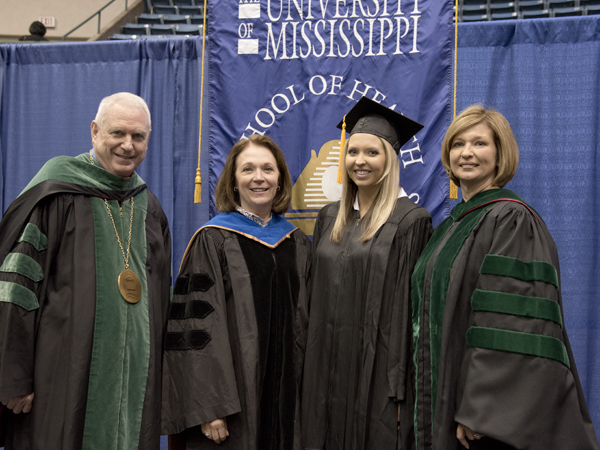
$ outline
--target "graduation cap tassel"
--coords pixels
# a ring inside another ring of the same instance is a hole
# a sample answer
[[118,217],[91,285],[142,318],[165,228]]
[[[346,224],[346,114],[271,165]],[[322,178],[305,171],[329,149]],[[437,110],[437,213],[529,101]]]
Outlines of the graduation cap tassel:
[[343,153],[345,145],[346,137],[346,127],[345,116],[344,115],[340,142],[340,148],[338,168],[337,178],[337,182],[338,184],[342,184],[342,177],[343,157]]

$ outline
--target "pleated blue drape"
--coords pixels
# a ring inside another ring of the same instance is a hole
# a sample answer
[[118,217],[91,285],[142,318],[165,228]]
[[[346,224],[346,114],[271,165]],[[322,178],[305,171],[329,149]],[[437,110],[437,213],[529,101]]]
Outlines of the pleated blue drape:
[[[189,239],[208,214],[208,192],[206,183],[201,204],[193,204],[194,182],[198,151],[202,38],[61,44],[17,44],[0,46],[0,149],[1,161],[0,206],[3,212],[48,159],[58,155],[77,155],[91,149],[90,126],[101,98],[116,92],[127,91],[139,95],[147,101],[152,115],[152,131],[146,160],[138,167],[138,172],[159,199],[168,217],[173,237],[173,263],[177,268]],[[202,172],[209,174],[206,166]]]

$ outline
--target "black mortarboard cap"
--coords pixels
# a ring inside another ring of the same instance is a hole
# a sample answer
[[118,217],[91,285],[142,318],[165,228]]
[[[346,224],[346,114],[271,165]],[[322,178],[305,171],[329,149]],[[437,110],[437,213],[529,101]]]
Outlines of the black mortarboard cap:
[[[410,140],[424,126],[403,115],[380,104],[368,98],[363,96],[349,112],[345,116],[346,129],[350,131],[350,135],[357,133],[365,133],[372,134],[384,139],[389,142],[398,154],[401,146]],[[343,130],[344,119],[336,126]]]

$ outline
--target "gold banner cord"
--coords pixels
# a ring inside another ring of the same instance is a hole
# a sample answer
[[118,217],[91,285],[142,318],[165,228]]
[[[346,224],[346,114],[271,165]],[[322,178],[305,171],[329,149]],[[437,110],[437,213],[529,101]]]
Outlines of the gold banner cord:
[[201,79],[200,107],[199,120],[199,131],[198,154],[198,164],[196,172],[195,183],[194,203],[201,203],[201,186],[202,182],[201,173],[201,165],[202,123],[203,101],[204,68],[205,52],[207,8],[207,0],[204,0],[203,23],[202,52]]
[[[453,120],[456,116],[456,101],[457,79],[457,51],[458,17],[459,12],[458,5],[458,0],[455,0],[455,9],[454,18],[455,22],[454,51],[454,81],[453,104]],[[450,180],[450,191],[449,195],[450,199],[458,199],[458,188],[452,180]]]

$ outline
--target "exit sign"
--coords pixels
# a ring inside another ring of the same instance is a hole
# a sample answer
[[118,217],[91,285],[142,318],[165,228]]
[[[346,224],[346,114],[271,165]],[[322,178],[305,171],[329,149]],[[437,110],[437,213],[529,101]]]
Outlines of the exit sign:
[[46,27],[49,28],[53,28],[57,25],[55,25],[56,20],[55,17],[39,17],[39,21]]

